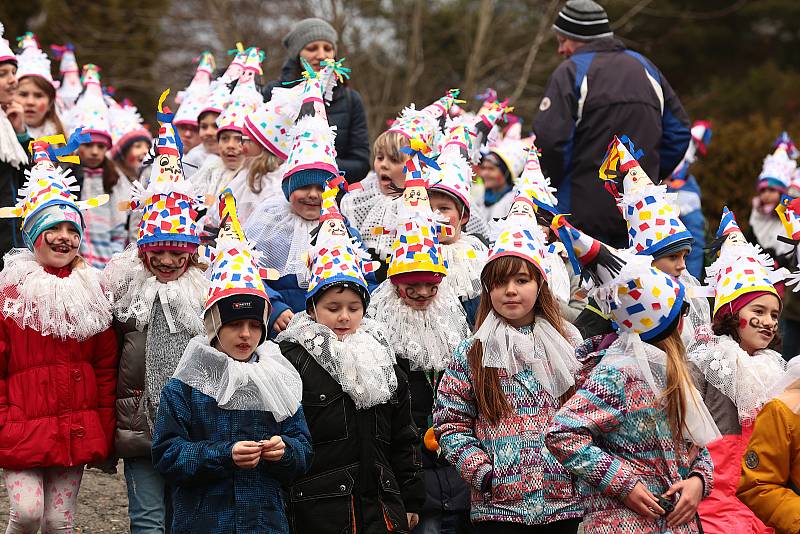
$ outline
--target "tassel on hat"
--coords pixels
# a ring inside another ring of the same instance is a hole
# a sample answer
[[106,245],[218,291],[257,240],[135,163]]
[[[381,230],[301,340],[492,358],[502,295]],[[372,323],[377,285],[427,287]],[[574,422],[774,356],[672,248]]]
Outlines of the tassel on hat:
[[798,155],[798,151],[787,132],[783,132],[776,141],[774,152],[764,158],[762,170],[758,178],[757,186],[759,190],[770,187],[785,193],[788,189],[790,185],[797,167],[796,159]]

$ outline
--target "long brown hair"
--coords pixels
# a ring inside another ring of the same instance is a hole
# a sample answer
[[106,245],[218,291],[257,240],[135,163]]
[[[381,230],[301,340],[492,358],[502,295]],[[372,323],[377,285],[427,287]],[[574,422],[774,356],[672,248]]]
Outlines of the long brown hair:
[[[529,262],[516,256],[504,256],[488,262],[481,275],[482,290],[474,330],[478,330],[492,310],[490,291],[523,269],[539,284],[539,292],[534,308],[532,327],[537,316],[542,316],[551,323],[558,333],[565,337],[565,332],[557,303],[541,273]],[[479,413],[492,424],[497,424],[502,418],[511,415],[512,408],[501,387],[497,369],[483,367],[483,351],[481,341],[475,341],[468,353],[467,357],[473,377],[473,388]],[[572,394],[570,390],[560,399],[561,403]]]
[[26,76],[19,79],[19,82],[26,80],[30,80],[35,86],[38,89],[45,93],[49,100],[48,108],[43,119],[43,124],[50,120],[55,125],[57,133],[66,135],[63,124],[56,112],[56,90],[54,86],[42,77],[34,75]]
[[265,175],[278,169],[282,162],[280,158],[268,150],[264,150],[250,162],[247,177],[248,188],[254,193],[259,194],[263,188],[262,180]]
[[694,386],[686,359],[686,351],[681,336],[681,329],[676,327],[670,335],[664,339],[653,344],[666,353],[667,383],[661,395],[661,399],[666,401],[666,412],[673,438],[676,442],[680,440],[685,426],[685,417],[687,400],[684,395],[686,386]]

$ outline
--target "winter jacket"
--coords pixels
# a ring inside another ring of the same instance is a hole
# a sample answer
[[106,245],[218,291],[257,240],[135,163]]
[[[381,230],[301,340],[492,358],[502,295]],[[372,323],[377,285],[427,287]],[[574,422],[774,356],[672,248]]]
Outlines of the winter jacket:
[[[326,109],[329,124],[336,127],[336,135],[335,144],[337,165],[349,183],[359,182],[366,176],[371,166],[370,155],[370,146],[366,114],[361,96],[358,92],[347,86],[338,85],[334,90],[332,100]],[[291,87],[299,83],[301,70],[298,58],[289,58],[283,66],[280,79],[270,82],[261,90],[265,101],[270,101],[273,89],[277,87]]]
[[470,490],[456,469],[442,456],[427,449],[424,443],[424,435],[432,425],[432,415],[434,403],[434,389],[441,374],[417,370],[411,371],[408,360],[398,357],[398,365],[407,374],[411,396],[411,408],[412,416],[419,434],[421,444],[420,451],[426,495],[423,512],[468,512],[470,505]]
[[458,470],[470,487],[472,500],[471,518],[473,522],[496,521],[532,525],[582,517],[582,506],[575,492],[572,478],[544,447],[544,432],[558,408],[557,402],[538,383],[532,371],[526,369],[510,377],[503,369],[498,370],[500,385],[514,412],[512,416],[504,418],[497,424],[492,424],[478,412],[473,387],[474,382],[466,354],[472,341],[466,340],[459,346],[439,383],[433,417],[433,422],[438,441],[444,455]]
[[[584,503],[586,508],[583,520],[585,534],[629,534],[660,533],[668,531],[665,519],[651,520],[640,516],[626,507],[622,502],[638,482],[642,482],[654,495],[662,495],[673,483],[691,476],[698,476],[703,480],[705,498],[713,487],[713,464],[708,450],[702,447],[695,454],[682,442],[676,445],[664,411],[660,409],[652,389],[646,382],[636,377],[636,371],[603,364],[602,358],[572,398],[565,403],[554,417],[545,437],[546,446],[565,468],[591,487]],[[700,532],[696,520],[670,531],[676,534]],[[599,354],[584,354],[584,358],[596,360]]]
[[714,468],[714,488],[707,498],[701,501],[698,511],[706,534],[723,534],[733,532],[740,534],[770,534],[773,530],[766,527],[736,496],[736,491],[741,472],[742,461],[752,430],[752,425],[748,425],[743,428],[739,421],[738,410],[734,403],[697,373],[695,379],[704,401],[720,431],[722,437],[708,445]]
[[146,333],[137,330],[135,325],[136,319],[134,318],[125,323],[114,322],[121,344],[117,387],[116,414],[117,420],[114,443],[116,456],[122,458],[151,457],[151,433],[147,422],[146,409],[142,401],[145,379],[145,355]]
[[[115,425],[115,396],[117,373],[117,340],[114,330],[110,328],[83,341],[45,336],[29,328],[21,329],[12,318],[2,318],[0,322],[0,467],[17,470],[54,466],[74,466],[103,462],[112,450]],[[72,269],[64,268],[51,273],[61,277],[68,276]]]
[[411,418],[408,382],[404,373],[395,366],[398,387],[389,403],[358,411],[354,403],[341,387],[301,345],[285,340],[280,345],[283,354],[299,372],[303,381],[303,403],[315,450],[314,460],[307,474],[289,486],[288,510],[292,532],[303,534],[312,532],[316,534],[409,532],[406,514],[420,511],[424,500],[424,490],[420,472],[418,434]]
[[[222,533],[289,533],[280,489],[305,472],[312,456],[310,438],[301,407],[291,418],[278,423],[270,412],[221,409],[213,399],[173,377],[162,391],[153,440],[153,461],[156,468],[172,486],[173,521],[171,530],[173,534]],[[233,464],[232,449],[236,442],[266,439],[279,434],[286,445],[284,456],[279,462],[260,461],[255,469],[242,469]]]
[[[777,534],[795,534],[800,531],[800,463],[800,415],[792,411],[781,396],[767,403],[756,418],[752,434],[741,467],[741,477],[738,485],[737,496],[746,505],[767,525],[774,527]],[[796,404],[799,399],[796,390],[792,404]]]
[[677,193],[678,203],[680,210],[680,219],[692,235],[693,240],[692,249],[686,259],[686,266],[690,274],[699,280],[703,279],[704,264],[705,230],[705,219],[702,212],[701,200],[702,196],[700,187],[694,175],[689,175],[684,184],[678,189],[668,188],[668,192]]
[[[16,205],[18,192],[23,186],[25,181],[24,166],[18,169],[2,160],[2,155],[0,155],[0,207],[8,207]],[[13,248],[24,248],[25,245],[22,237],[20,219],[12,218],[0,218],[0,271],[3,267],[3,256]]]
[[601,312],[595,299],[590,297],[587,304],[574,321],[574,324],[581,334],[586,339],[598,336],[602,336],[610,334],[614,332],[611,320]]
[[690,141],[689,120],[680,102],[664,76],[648,59],[624,46],[622,42],[612,38],[603,38],[582,45],[571,57],[560,64],[550,78],[537,115],[533,123],[537,145],[542,151],[541,164],[553,186],[558,188],[558,206],[561,211],[573,214],[571,221],[575,226],[613,246],[625,247],[627,243],[626,227],[612,197],[605,192],[596,172],[614,135],[627,135],[644,154],[639,160],[647,174],[655,181],[663,179],[673,171],[684,155]]

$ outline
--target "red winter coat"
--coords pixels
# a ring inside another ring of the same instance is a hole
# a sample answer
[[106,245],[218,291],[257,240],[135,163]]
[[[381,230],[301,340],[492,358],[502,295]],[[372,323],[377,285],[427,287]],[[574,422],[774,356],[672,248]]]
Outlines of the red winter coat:
[[[75,466],[105,460],[110,453],[115,429],[115,401],[118,343],[114,331],[110,328],[83,341],[43,336],[31,328],[20,329],[13,319],[3,317],[0,321],[0,467],[18,470],[52,466]],[[51,273],[64,277],[70,273],[69,268]]]

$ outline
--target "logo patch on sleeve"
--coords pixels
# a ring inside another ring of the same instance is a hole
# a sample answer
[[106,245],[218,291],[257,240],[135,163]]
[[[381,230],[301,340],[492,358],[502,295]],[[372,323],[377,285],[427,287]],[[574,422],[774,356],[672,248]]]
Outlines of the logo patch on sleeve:
[[548,110],[551,106],[551,102],[550,98],[545,96],[541,101],[539,108],[540,111],[544,111]]
[[744,458],[746,467],[752,470],[757,468],[759,465],[759,458],[757,453],[752,450],[748,450]]

